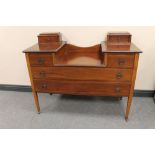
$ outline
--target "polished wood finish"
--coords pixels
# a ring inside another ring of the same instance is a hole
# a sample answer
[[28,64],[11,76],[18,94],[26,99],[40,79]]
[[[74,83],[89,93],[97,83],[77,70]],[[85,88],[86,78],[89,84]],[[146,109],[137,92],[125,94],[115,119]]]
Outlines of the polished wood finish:
[[107,43],[110,45],[123,45],[121,44],[125,45],[123,44],[129,45],[131,42],[131,34],[127,32],[120,32],[122,33],[114,32],[109,32],[107,36]]
[[31,69],[29,55],[26,53],[25,57],[26,56],[27,65],[29,73],[30,80],[32,88],[32,92],[34,97],[35,103],[37,110],[38,113],[40,113],[40,108],[38,99],[38,95],[34,85],[34,81],[33,81]]
[[129,54],[111,53],[113,54],[108,54],[107,59],[107,67],[114,68],[133,68],[134,64],[134,54]]
[[128,116],[129,114],[132,101],[132,99],[134,91],[135,82],[137,70],[138,65],[139,55],[137,52],[135,55],[134,61],[134,65],[132,77],[131,82],[130,92],[128,98],[127,106],[126,110],[125,119],[128,120]]
[[99,44],[94,46],[88,47],[79,47],[74,45],[68,44],[67,44],[56,53],[55,54],[54,58],[55,60],[55,64],[60,65],[69,65],[77,66],[75,65],[83,66],[81,65],[88,66],[98,66],[102,65],[101,62],[101,57],[100,53],[101,45]]
[[[128,100],[125,117],[127,121],[131,105],[135,82],[138,63],[138,57],[141,52],[133,43],[129,44],[125,44],[126,39],[125,38],[129,34],[123,34],[119,33],[118,36],[125,36],[120,39],[118,44],[108,44],[107,41],[101,43],[90,47],[79,47],[65,42],[60,40],[59,42],[53,40],[49,43],[45,38],[43,45],[37,44],[25,50],[27,63],[28,68],[35,102],[38,112],[40,112],[40,109],[38,99],[37,92],[66,94],[85,95],[112,96],[116,96],[118,97],[127,96]],[[114,37],[118,37],[116,33]]]
[[133,43],[132,43],[128,45],[124,44],[118,45],[120,44],[114,45],[108,45],[107,41],[103,41],[102,43],[101,41],[101,45],[102,53],[121,53],[125,54],[126,53],[130,54],[134,53],[132,54],[137,53],[142,53],[142,51]]
[[84,67],[63,67],[56,66],[54,67],[31,67],[32,73],[33,78],[37,79],[41,78],[52,79],[58,79],[62,80],[66,79],[71,80],[82,80],[91,81],[89,80],[96,81],[110,81],[121,82],[119,81],[130,82],[131,80],[132,74],[132,70],[130,69],[122,69],[108,68]]
[[38,53],[40,54],[36,53],[31,53],[29,54],[30,64],[32,66],[53,66],[53,60],[52,53]]
[[44,44],[49,44],[55,42],[60,42],[61,40],[61,34],[59,33],[42,33],[38,35],[38,43],[39,45]]
[[89,81],[80,81],[76,80],[70,81],[72,80],[44,80],[46,79],[40,80],[40,79],[38,80],[34,80],[34,85],[36,89],[36,91],[40,92],[53,93],[69,94],[84,95],[92,95],[97,96],[95,95],[104,96],[128,96],[130,91],[130,84],[128,83],[119,83],[105,82]]
[[62,42],[53,42],[49,44],[45,44],[39,45],[40,44],[35,44],[32,46],[23,51],[25,53],[43,53],[41,52],[48,53],[55,53],[61,49],[66,43],[65,41],[60,41]]

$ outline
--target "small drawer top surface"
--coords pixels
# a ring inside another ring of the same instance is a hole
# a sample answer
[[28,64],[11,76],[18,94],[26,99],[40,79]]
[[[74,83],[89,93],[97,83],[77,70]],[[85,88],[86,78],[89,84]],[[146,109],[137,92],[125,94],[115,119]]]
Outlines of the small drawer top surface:
[[60,41],[62,42],[54,42],[49,44],[47,43],[39,45],[40,44],[36,44],[30,47],[23,51],[25,53],[32,53],[37,52],[35,53],[50,52],[56,52],[62,48],[67,43],[64,41]]

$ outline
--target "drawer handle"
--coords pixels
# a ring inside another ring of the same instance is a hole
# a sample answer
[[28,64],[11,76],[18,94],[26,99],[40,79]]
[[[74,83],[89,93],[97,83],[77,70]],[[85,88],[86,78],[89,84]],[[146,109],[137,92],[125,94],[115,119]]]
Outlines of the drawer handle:
[[116,87],[115,90],[116,93],[120,93],[121,91],[120,87]]
[[120,66],[125,64],[125,60],[121,59],[120,60],[119,58],[118,63]]
[[39,64],[44,64],[45,62],[46,61],[42,58],[39,58],[38,61]]
[[41,88],[42,87],[44,89],[48,88],[47,87],[47,84],[42,84]]
[[122,73],[117,73],[116,76],[117,79],[121,79],[123,77]]
[[39,73],[41,77],[45,77],[46,75],[47,74],[43,71],[42,71]]

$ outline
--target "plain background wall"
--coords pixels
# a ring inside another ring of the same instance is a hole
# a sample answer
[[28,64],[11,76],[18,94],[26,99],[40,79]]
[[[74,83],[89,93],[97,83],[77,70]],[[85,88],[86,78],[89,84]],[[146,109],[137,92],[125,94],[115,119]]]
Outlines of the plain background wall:
[[107,27],[101,26],[97,27],[91,26],[87,27],[83,26],[78,27],[68,26],[59,27],[59,26],[55,27],[51,26],[52,27],[42,27],[38,26],[24,27],[15,27],[9,26],[11,27],[0,27],[0,84],[9,84],[26,85],[30,85],[30,83],[26,63],[25,56],[22,51],[37,42],[37,35],[42,32],[61,32],[64,40],[68,41],[70,43],[81,46],[88,46],[100,43],[101,41],[105,40],[107,32],[112,31],[129,31],[132,35],[132,41],[144,52],[140,56],[137,79],[136,80],[136,84],[135,89],[146,90],[155,90],[155,27],[145,27],[141,26],[137,27],[115,27],[105,26]]

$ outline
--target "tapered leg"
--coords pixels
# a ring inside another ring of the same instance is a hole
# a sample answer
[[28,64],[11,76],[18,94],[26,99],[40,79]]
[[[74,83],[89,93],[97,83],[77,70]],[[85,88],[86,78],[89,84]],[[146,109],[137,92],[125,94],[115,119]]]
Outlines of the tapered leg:
[[33,81],[31,69],[29,58],[29,54],[27,53],[26,52],[26,57],[27,65],[29,73],[31,83],[32,87],[32,92],[34,97],[35,103],[37,110],[38,113],[40,113],[40,108],[39,104],[38,95],[36,91],[35,90],[34,84]]
[[126,111],[125,118],[126,122],[128,119],[128,118],[131,106],[132,102],[132,97],[134,97],[130,95],[128,98]]
[[132,100],[134,92],[134,87],[135,83],[136,75],[138,64],[139,54],[137,53],[135,53],[134,60],[133,75],[132,74],[131,85],[130,90],[128,98],[126,111],[125,118],[126,122],[128,119],[129,114],[132,102]]
[[38,96],[37,92],[33,91],[33,94],[35,102],[36,108],[39,115],[40,113],[40,108],[39,103]]

